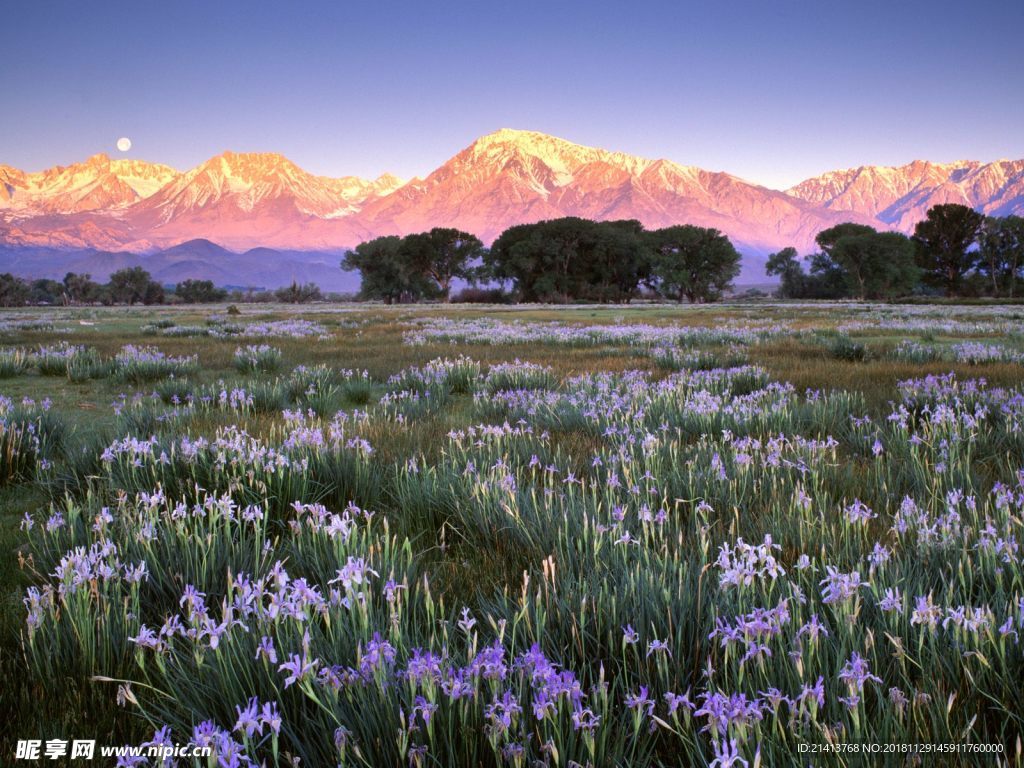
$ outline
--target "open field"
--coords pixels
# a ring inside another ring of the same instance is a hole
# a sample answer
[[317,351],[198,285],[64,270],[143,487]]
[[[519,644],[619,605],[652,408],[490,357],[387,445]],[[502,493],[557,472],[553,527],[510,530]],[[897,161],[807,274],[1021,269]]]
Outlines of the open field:
[[[210,765],[419,766],[1024,764],[1024,568],[1024,306],[745,303],[698,306],[469,307],[344,305],[169,308],[22,310],[0,314],[0,718],[6,723],[0,765],[12,760],[15,739],[95,738],[100,744],[195,743],[214,747]],[[804,753],[823,744],[951,745],[941,754]]]

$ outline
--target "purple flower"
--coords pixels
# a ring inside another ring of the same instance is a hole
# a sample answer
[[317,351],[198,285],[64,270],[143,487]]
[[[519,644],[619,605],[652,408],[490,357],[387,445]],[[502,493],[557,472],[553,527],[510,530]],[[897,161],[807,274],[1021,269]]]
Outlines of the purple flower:
[[315,670],[319,662],[318,660],[306,661],[297,654],[291,654],[288,661],[281,665],[278,670],[290,673],[285,680],[284,687],[286,688],[296,682],[302,681],[311,675]]
[[857,498],[853,503],[844,508],[847,520],[852,524],[861,523],[867,523],[878,515]]
[[647,650],[646,657],[650,657],[653,653],[665,653],[669,658],[673,657],[666,641],[654,639],[649,642]]
[[261,640],[254,659],[258,660],[262,657],[271,664],[277,664],[277,655],[275,646],[272,638],[268,636],[262,636]]
[[429,726],[432,715],[437,710],[438,706],[428,701],[422,696],[416,696],[414,702],[413,714],[419,713],[422,718],[425,725]]
[[628,695],[625,700],[625,704],[627,708],[635,710],[638,714],[646,710],[646,714],[649,716],[653,714],[655,703],[648,695],[648,688],[642,685],[637,694]]
[[820,675],[816,682],[813,686],[804,684],[800,693],[797,698],[797,702],[802,706],[805,704],[810,703],[818,707],[823,707],[825,702],[824,683],[824,678]]
[[899,588],[887,588],[884,596],[879,603],[879,607],[886,612],[890,612],[894,611],[898,613],[903,613],[903,597]]
[[504,732],[511,728],[513,718],[521,713],[522,709],[510,691],[505,691],[500,699],[496,698],[485,709],[485,715],[495,727]]
[[690,701],[689,690],[684,694],[680,695],[670,692],[664,694],[668,709],[668,716],[674,716],[680,706],[685,707],[687,713],[692,712],[697,706]]
[[263,724],[259,716],[259,704],[257,698],[253,696],[244,710],[241,706],[236,706],[238,717],[233,730],[243,732],[246,738],[250,738],[255,734],[262,735],[263,729]]
[[1015,644],[1018,639],[1018,635],[1017,631],[1013,629],[1013,617],[1009,616],[999,628],[1000,637],[1008,637],[1009,635],[1013,635]]
[[598,727],[601,718],[588,708],[583,708],[573,712],[572,718],[574,729],[578,731],[581,730],[589,732],[593,732]]
[[799,629],[797,633],[798,638],[807,635],[812,642],[818,641],[819,636],[828,637],[829,633],[825,626],[819,622],[818,616],[816,613],[811,616],[810,620]]
[[821,581],[823,602],[827,604],[842,603],[856,596],[860,587],[868,585],[860,580],[860,576],[858,571],[843,573],[833,566],[826,566],[827,577]]
[[141,624],[138,634],[134,637],[128,638],[130,642],[134,643],[141,647],[157,650],[162,650],[163,643],[154,631]]
[[909,700],[899,687],[891,687],[889,690],[889,699],[897,710],[902,713],[909,702]]
[[915,599],[915,607],[910,620],[912,625],[920,624],[927,625],[930,629],[934,630],[942,617],[942,609],[933,603],[931,593],[925,596],[917,596]]
[[472,616],[468,607],[463,607],[461,614],[461,619],[457,622],[457,626],[468,635],[476,623],[476,621]]
[[470,667],[473,673],[481,676],[485,679],[494,680],[504,680],[507,674],[507,666],[505,658],[505,650],[501,644],[496,641],[494,645],[482,649],[473,660]]
[[844,665],[838,677],[847,684],[851,691],[855,690],[862,691],[865,683],[871,681],[871,682],[882,683],[881,679],[871,673],[867,661],[855,651],[850,658]]
[[372,678],[374,671],[394,664],[396,656],[396,651],[390,643],[382,639],[379,633],[375,632],[372,639],[367,643],[366,648],[359,661],[360,673],[366,678]]
[[260,720],[261,724],[267,726],[275,735],[279,734],[282,724],[282,719],[277,707],[276,702],[266,702],[263,705],[260,715]]
[[732,768],[741,764],[745,768],[749,767],[749,762],[742,757],[739,752],[737,739],[722,739],[720,747],[717,741],[712,740],[712,747],[714,755],[714,760],[709,764],[709,768]]

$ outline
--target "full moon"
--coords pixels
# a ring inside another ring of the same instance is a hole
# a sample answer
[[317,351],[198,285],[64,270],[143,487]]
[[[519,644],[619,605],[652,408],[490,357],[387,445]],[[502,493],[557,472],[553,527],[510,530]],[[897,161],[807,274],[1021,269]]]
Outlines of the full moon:
[[116,145],[118,149],[123,152],[127,152],[131,148],[132,144],[131,140],[126,137],[122,137],[117,140]]

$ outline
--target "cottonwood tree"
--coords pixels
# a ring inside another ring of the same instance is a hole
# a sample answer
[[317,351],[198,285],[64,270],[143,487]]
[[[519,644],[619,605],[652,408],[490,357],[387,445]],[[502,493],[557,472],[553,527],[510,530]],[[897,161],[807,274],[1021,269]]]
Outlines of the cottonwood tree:
[[619,220],[604,222],[595,222],[581,245],[581,256],[584,279],[580,298],[603,302],[628,303],[636,293],[640,284],[650,280],[651,253],[642,224],[635,220]]
[[63,279],[64,291],[67,302],[75,304],[88,304],[95,303],[100,300],[102,292],[102,286],[91,279],[91,275],[87,273],[78,273],[68,272]]
[[152,281],[150,273],[140,266],[121,269],[111,274],[108,285],[109,292],[112,302],[126,304],[130,306],[136,303],[156,303],[158,290],[162,301],[162,287]]
[[628,301],[649,273],[650,255],[641,224],[632,220],[596,222],[576,217],[563,218],[509,227],[498,237],[484,256],[484,274],[491,279],[511,282],[520,299],[526,301],[565,301],[582,299],[614,302]]
[[798,260],[798,253],[796,249],[790,246],[768,256],[765,267],[767,276],[776,276],[780,278],[780,287],[778,293],[781,298],[805,298],[807,276]]
[[816,236],[815,241],[822,253],[832,258],[835,245],[841,238],[853,236],[874,234],[878,232],[871,226],[850,222],[845,222],[820,231]]
[[955,295],[961,290],[964,276],[976,265],[977,255],[969,250],[976,242],[984,221],[983,215],[966,206],[958,204],[942,204],[930,208],[926,217],[916,225],[913,239],[916,244],[916,258],[926,282],[944,289],[947,296]]
[[717,230],[689,225],[679,225],[650,232],[648,236],[653,255],[651,270],[651,285],[661,294],[679,301],[704,302],[717,300],[731,285],[740,270],[741,257],[727,237]]
[[184,303],[191,304],[222,302],[227,296],[227,291],[216,287],[213,282],[209,280],[187,279],[175,285],[174,294]]
[[398,256],[400,264],[412,275],[431,280],[435,285],[434,292],[445,301],[449,301],[452,281],[457,278],[468,279],[472,276],[475,263],[481,258],[485,249],[482,242],[475,235],[452,228],[434,228],[428,232],[409,235],[402,239]]
[[1014,297],[1018,280],[1022,279],[1024,271],[1024,217],[1016,216],[987,217],[982,224],[978,239],[979,248],[977,264],[977,268],[990,286],[994,296]]
[[397,236],[384,236],[362,243],[345,254],[340,267],[347,271],[359,271],[361,280],[360,295],[366,299],[379,299],[391,303],[417,300],[430,293],[431,287],[422,276],[413,274],[406,263],[402,253],[402,238]]
[[25,280],[10,273],[0,274],[0,306],[8,307],[19,306],[23,306],[29,301],[31,290],[29,285]]
[[830,255],[833,262],[843,270],[846,282],[854,296],[861,299],[874,299],[891,297],[910,293],[918,282],[919,272],[915,262],[915,248],[910,239],[900,233],[890,232],[879,233],[873,230],[869,233],[845,235],[830,242]]

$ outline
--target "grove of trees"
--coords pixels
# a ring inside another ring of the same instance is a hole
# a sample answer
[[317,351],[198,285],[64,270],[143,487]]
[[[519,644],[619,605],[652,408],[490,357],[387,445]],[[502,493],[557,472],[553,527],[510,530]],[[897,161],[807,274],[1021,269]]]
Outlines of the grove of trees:
[[[683,224],[648,231],[637,220],[597,221],[568,217],[508,227],[488,249],[476,235],[449,227],[403,236],[383,236],[364,242],[344,254],[341,269],[360,272],[360,298],[396,303],[430,300],[450,301],[456,281],[467,285],[456,301],[592,302],[627,303],[636,297],[655,295],[673,301],[697,303],[716,301],[731,288],[740,271],[741,255],[719,230]],[[790,246],[768,257],[765,272],[780,279],[778,295],[785,298],[879,300],[916,294],[1016,298],[1024,278],[1024,216],[990,217],[957,203],[932,206],[911,237],[857,223],[843,223],[819,232],[815,239],[818,251],[803,258]],[[67,273],[61,281],[50,279],[27,280],[9,273],[0,273],[0,307],[33,304],[199,304],[226,301],[303,303],[341,297],[334,293],[325,297],[317,285],[296,283],[274,290],[250,289],[229,292],[209,280],[187,279],[172,287],[161,285],[141,266],[118,269],[104,285],[85,274]]]
[[[0,274],[0,306],[49,305],[116,305],[180,303],[191,304],[213,303],[226,300],[230,294],[209,280],[188,279],[178,283],[170,290],[152,278],[149,272],[141,267],[130,267],[112,273],[107,283],[103,284],[94,281],[89,273],[68,272],[62,281],[47,279],[28,280],[8,273]],[[306,301],[322,298],[316,285],[307,285],[281,289],[277,293],[263,292],[259,300]]]
[[448,300],[453,279],[509,286],[513,296],[520,301],[539,302],[591,301],[628,302],[646,288],[672,300],[698,302],[717,300],[738,274],[741,257],[726,237],[716,230],[685,225],[648,231],[636,220],[596,222],[580,218],[568,217],[508,227],[487,250],[476,236],[449,228],[404,236],[381,237],[361,244],[346,254],[341,268],[361,272],[361,297],[394,303],[436,298]]
[[341,268],[348,271],[359,270],[361,277],[361,296],[368,299],[379,299],[389,303],[417,301],[423,299],[436,299],[449,300],[452,281],[457,278],[471,280],[476,276],[477,264],[485,250],[481,241],[474,235],[452,228],[434,228],[428,232],[412,234],[405,237],[389,236],[379,237],[361,244],[346,253]]
[[174,289],[174,294],[182,303],[191,304],[214,303],[225,300],[228,294],[226,290],[216,287],[212,281],[208,280],[187,279],[177,284]]
[[770,256],[766,265],[766,274],[780,278],[779,294],[783,297],[822,299],[836,298],[883,299],[936,290],[948,296],[971,296],[1014,297],[1018,281],[1024,279],[1024,217],[987,217],[964,205],[944,204],[931,207],[910,238],[896,232],[880,232],[863,224],[845,223],[820,232],[815,239],[820,251],[805,259],[809,268],[806,272],[794,248],[786,248]]

